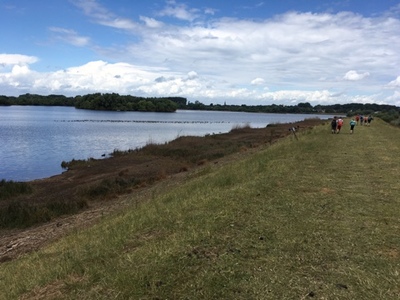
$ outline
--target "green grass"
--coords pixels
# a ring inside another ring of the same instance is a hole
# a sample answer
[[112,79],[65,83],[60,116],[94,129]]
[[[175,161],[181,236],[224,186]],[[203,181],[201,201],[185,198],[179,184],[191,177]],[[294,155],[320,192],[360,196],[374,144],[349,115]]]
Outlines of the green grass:
[[349,134],[347,123],[340,134],[332,135],[328,124],[297,135],[298,141],[291,136],[241,160],[222,167],[208,166],[190,177],[184,185],[168,190],[157,190],[150,201],[110,217],[104,218],[97,226],[84,230],[80,230],[38,252],[13,261],[2,263],[0,271],[0,299],[7,299],[125,299],[400,299],[400,183],[398,175],[400,140],[400,130],[375,119],[370,127],[357,126],[353,135]]

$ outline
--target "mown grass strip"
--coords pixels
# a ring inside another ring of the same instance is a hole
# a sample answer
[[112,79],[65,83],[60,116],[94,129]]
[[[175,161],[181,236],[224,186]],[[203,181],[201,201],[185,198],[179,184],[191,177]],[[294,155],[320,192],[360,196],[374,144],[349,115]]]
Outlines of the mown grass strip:
[[292,136],[244,159],[218,169],[210,167],[177,189],[161,191],[148,203],[104,220],[93,228],[77,232],[37,253],[14,261],[3,263],[0,272],[0,296],[15,299],[22,294],[26,299],[41,296],[51,298],[52,294],[62,299],[301,299],[314,297],[321,299],[398,299],[400,295],[400,240],[398,236],[400,225],[399,184],[397,169],[399,164],[400,130],[377,120],[369,127],[358,126],[352,135],[344,128],[340,134],[332,135],[327,124],[301,134],[297,140]]

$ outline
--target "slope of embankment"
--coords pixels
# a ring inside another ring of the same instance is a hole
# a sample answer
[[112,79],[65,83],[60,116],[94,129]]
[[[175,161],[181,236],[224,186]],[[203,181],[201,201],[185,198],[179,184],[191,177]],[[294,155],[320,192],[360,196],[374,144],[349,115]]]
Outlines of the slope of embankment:
[[400,182],[398,178],[400,130],[379,120],[374,120],[371,126],[356,126],[354,134],[350,134],[347,121],[340,134],[331,134],[328,123],[299,133],[296,140],[292,135],[256,152],[251,151],[229,164],[206,165],[193,172],[177,185],[159,187],[152,190],[150,201],[128,205],[123,212],[106,216],[97,224],[89,228],[77,230],[68,236],[33,253],[1,264],[0,275],[0,299],[310,299],[398,299],[400,295]]

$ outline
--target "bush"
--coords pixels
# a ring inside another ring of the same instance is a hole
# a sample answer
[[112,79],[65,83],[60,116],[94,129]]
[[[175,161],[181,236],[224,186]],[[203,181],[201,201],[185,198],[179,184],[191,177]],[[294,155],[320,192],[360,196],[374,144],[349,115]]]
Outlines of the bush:
[[400,117],[396,119],[391,121],[390,124],[394,125],[395,126],[400,126]]
[[16,202],[12,202],[0,210],[0,228],[8,228],[17,227],[21,228],[30,226],[37,223],[47,222],[51,219],[50,214],[45,210],[26,203]]
[[91,199],[104,199],[110,196],[126,193],[129,189],[135,187],[141,182],[134,178],[124,178],[120,176],[115,178],[114,180],[108,179],[103,180],[99,183],[88,187],[81,192],[82,195],[87,197]]
[[82,209],[87,208],[88,206],[87,202],[81,199],[80,200],[74,201],[65,201],[60,200],[60,201],[51,202],[46,205],[46,209],[47,209],[55,216],[60,216],[60,215],[76,213]]
[[[389,110],[391,111],[380,112],[375,114],[376,117],[378,117],[384,121],[388,123],[394,124],[395,126],[396,120],[398,120],[400,117],[400,112],[399,112],[395,110]],[[398,121],[397,122],[398,124]]]
[[31,226],[35,224],[44,223],[49,221],[55,217],[63,215],[75,213],[84,208],[89,207],[86,201],[82,200],[72,201],[61,200],[41,205],[35,205],[27,203],[14,201],[10,203],[1,209],[0,210],[0,228],[22,228]]
[[0,181],[0,200],[8,199],[16,196],[22,194],[28,194],[32,192],[32,188],[31,187],[28,183],[22,182],[7,181],[3,179],[3,180]]
[[72,160],[68,162],[64,161],[61,162],[61,167],[64,169],[70,170],[83,166],[89,166],[97,160],[93,158],[89,158],[86,160],[78,160],[72,159]]

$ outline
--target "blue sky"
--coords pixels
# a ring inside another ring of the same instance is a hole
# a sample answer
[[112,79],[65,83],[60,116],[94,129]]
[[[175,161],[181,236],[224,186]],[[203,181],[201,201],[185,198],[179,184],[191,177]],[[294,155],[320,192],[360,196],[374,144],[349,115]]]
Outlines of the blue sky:
[[80,95],[97,92],[150,97],[175,96],[185,97],[192,102],[261,105],[277,104],[294,105],[301,102],[309,102],[313,105],[343,103],[372,103],[400,105],[400,6],[400,0],[232,0],[228,1],[210,0],[169,0],[157,1],[107,0],[0,0],[0,95],[15,96],[26,93],[47,94]]

